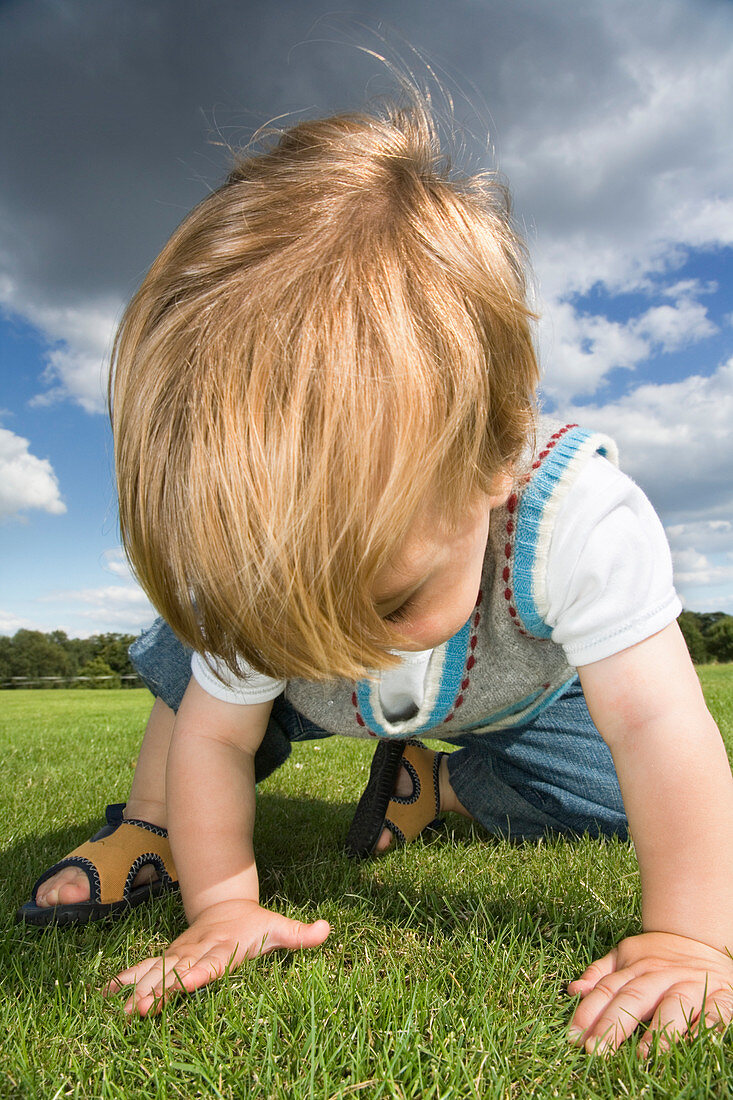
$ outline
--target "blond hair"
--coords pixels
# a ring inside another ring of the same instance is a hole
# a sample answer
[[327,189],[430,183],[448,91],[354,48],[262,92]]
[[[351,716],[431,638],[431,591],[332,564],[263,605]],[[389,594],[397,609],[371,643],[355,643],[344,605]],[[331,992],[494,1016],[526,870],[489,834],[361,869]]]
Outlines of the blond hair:
[[489,173],[454,179],[426,103],[416,94],[405,107],[386,103],[372,113],[346,114],[301,123],[283,132],[262,152],[242,158],[224,184],[192,210],[163,249],[127,309],[115,340],[110,387],[122,539],[133,570],[155,607],[189,647],[214,654],[236,672],[238,657],[270,676],[355,679],[394,662],[395,634],[376,612],[371,592],[376,575],[394,554],[428,492],[437,493],[448,517],[456,517],[474,492],[490,490],[496,476],[515,464],[532,430],[538,375],[526,300],[524,247],[512,226],[507,192]]

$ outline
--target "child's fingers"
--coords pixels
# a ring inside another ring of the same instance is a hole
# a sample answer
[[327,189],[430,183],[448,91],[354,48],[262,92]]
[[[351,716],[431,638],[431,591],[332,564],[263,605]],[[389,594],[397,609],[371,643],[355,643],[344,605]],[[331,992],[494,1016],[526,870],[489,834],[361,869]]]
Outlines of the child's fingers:
[[601,980],[579,1005],[571,1022],[569,1035],[572,1041],[589,1051],[614,1050],[633,1033],[639,1023],[650,1018],[669,989],[673,979],[668,971],[651,971],[634,978],[629,971],[620,971]]
[[147,958],[129,968],[118,973],[101,990],[104,997],[113,995],[125,988],[138,983],[151,968],[159,962],[159,956]]
[[663,1049],[668,1049],[672,1042],[689,1032],[699,1019],[701,1010],[702,994],[699,982],[679,983],[670,989],[660,1002],[651,1019],[650,1024],[639,1044],[639,1054],[644,1057],[648,1052],[655,1035],[659,1035],[659,1046]]
[[324,920],[318,920],[309,924],[283,917],[276,924],[262,941],[255,954],[265,954],[277,949],[295,950],[315,947],[323,943],[330,933],[330,925]]
[[733,988],[729,987],[720,989],[706,997],[704,1008],[697,1020],[690,1028],[690,1035],[694,1037],[698,1034],[701,1027],[723,1031],[733,1020]]
[[616,971],[617,965],[617,949],[615,948],[607,954],[594,962],[576,979],[567,985],[567,990],[570,995],[579,994],[583,995],[596,986],[599,981],[608,975]]
[[182,959],[163,973],[158,972],[153,982],[145,981],[137,986],[133,996],[128,1003],[131,1011],[135,1010],[142,1016],[152,1013],[157,1014],[170,997],[181,992],[192,992],[221,977],[229,967],[236,966],[242,960],[242,956],[237,958],[237,949],[230,946],[226,949],[221,948],[208,951],[201,957]]
[[150,996],[153,990],[159,987],[163,988],[169,980],[169,976],[180,966],[185,968],[189,964],[175,953],[168,953],[161,957],[151,957],[133,967],[121,972],[104,987],[103,994],[108,996],[132,986],[132,994],[124,1005],[124,1011],[128,1014],[140,1010],[140,1006],[148,1000],[153,1000]]
[[170,971],[160,976],[158,980],[152,987],[141,990],[136,988],[132,998],[125,1004],[125,1012],[129,1014],[136,1012],[143,1017],[150,1014],[157,1015],[171,997],[180,992],[191,992],[206,982],[194,980],[195,967],[187,967],[182,965],[173,967]]

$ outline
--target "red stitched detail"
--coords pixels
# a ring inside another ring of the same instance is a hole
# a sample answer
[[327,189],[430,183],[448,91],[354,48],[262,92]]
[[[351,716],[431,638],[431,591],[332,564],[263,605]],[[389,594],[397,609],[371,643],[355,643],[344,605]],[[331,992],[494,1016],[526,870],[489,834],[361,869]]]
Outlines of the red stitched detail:
[[[469,642],[469,653],[466,662],[466,672],[470,671],[476,663],[476,659],[473,653],[478,643],[478,638],[476,632],[481,619],[481,613],[476,609],[473,618],[473,625],[474,631],[471,635]],[[452,721],[456,711],[464,702],[464,692],[470,687],[470,677],[466,674],[461,683],[461,692],[454,701],[452,710],[443,720],[444,723]],[[476,601],[475,608],[478,608],[483,599],[483,591],[480,590]]]
[[356,711],[355,718],[358,725],[366,729],[367,732],[370,737],[377,737],[376,733],[367,727],[366,723],[358,709],[358,701],[356,692],[352,693],[351,701]]
[[551,686],[549,682],[544,684],[543,685],[543,690],[548,690],[550,687]]
[[[510,565],[506,564],[502,572],[502,578],[507,586],[504,592],[505,601],[509,604],[508,612],[520,634],[528,636],[528,632],[521,628],[518,612],[511,602],[513,595],[512,590],[509,586],[511,575]],[[571,429],[577,427],[577,424],[568,424],[551,435],[544,449],[538,453],[537,459],[532,463],[532,469],[537,470],[559,440]],[[518,503],[518,494],[512,493],[506,503],[507,512],[512,516],[516,510]],[[506,524],[506,531],[509,538],[514,534],[515,528],[513,520],[509,518]],[[511,542],[506,542],[504,550],[507,561],[512,559],[513,549]],[[531,480],[531,475],[526,475],[523,479],[525,485]]]

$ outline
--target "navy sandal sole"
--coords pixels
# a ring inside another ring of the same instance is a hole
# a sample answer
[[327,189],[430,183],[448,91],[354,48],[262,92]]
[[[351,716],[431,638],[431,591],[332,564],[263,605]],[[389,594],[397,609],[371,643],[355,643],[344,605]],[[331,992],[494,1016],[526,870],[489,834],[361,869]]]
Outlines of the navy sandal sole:
[[367,784],[357,806],[346,840],[346,852],[352,859],[367,859],[373,853],[384,826],[386,811],[394,790],[396,779],[400,768],[406,742],[381,740],[376,747]]
[[42,928],[53,926],[59,927],[80,926],[110,918],[118,918],[126,911],[144,904],[147,900],[178,891],[178,885],[158,880],[131,890],[127,898],[106,904],[87,902],[41,907],[30,901],[26,903],[16,911],[15,922]]

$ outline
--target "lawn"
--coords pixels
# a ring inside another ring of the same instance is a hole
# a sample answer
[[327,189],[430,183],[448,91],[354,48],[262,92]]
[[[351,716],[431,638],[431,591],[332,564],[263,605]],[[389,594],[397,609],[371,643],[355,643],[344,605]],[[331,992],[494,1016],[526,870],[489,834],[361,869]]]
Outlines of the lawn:
[[[0,691],[0,750],[5,767],[3,833],[0,1097],[150,1097],[417,1098],[730,1097],[733,1093],[733,1036],[703,1036],[639,1063],[633,1040],[611,1059],[589,1057],[568,1046],[565,1035],[572,1004],[564,985],[619,938],[639,931],[639,889],[634,856],[628,844],[555,839],[519,846],[491,839],[459,819],[428,845],[420,842],[374,863],[354,864],[342,854],[342,840],[368,772],[372,744],[335,739],[296,746],[289,763],[260,787],[256,844],[264,902],[296,917],[329,919],[333,931],[324,946],[311,952],[260,958],[214,986],[170,1004],[159,1018],[127,1020],[119,1002],[104,1001],[97,990],[118,969],[160,947],[184,926],[180,903],[175,896],[137,910],[119,924],[43,934],[13,924],[13,913],[39,872],[97,829],[105,803],[125,799],[151,698],[146,691]],[[733,665],[704,667],[700,673],[708,703],[733,750]]]

